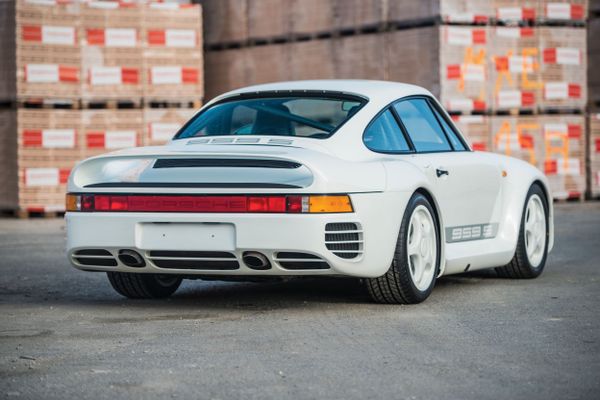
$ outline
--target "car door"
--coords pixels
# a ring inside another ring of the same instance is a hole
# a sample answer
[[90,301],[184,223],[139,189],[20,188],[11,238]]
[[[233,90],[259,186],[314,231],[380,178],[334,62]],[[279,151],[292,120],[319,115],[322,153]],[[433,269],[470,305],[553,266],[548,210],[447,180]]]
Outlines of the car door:
[[393,108],[415,151],[410,157],[413,162],[427,176],[439,206],[444,225],[447,242],[454,242],[490,238],[496,236],[501,209],[501,167],[483,153],[470,151],[446,116],[434,101],[425,97],[413,97],[396,102]]

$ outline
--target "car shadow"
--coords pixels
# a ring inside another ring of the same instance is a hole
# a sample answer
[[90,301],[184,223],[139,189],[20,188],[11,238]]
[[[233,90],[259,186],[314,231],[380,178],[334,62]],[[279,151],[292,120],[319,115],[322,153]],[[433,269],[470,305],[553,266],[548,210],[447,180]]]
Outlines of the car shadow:
[[[90,308],[102,307],[108,311],[125,307],[129,310],[154,310],[158,312],[176,309],[181,310],[241,310],[258,311],[319,306],[326,304],[353,305],[377,305],[371,299],[363,282],[359,279],[349,278],[309,277],[279,281],[255,282],[224,282],[220,281],[186,280],[174,295],[166,299],[126,299],[114,292],[107,281],[99,280],[98,285],[88,282],[80,282],[77,286],[78,290],[68,291],[54,290],[50,292],[27,291],[24,302],[58,307],[62,306],[82,308]],[[483,280],[505,280],[498,277],[494,269],[449,276],[438,279],[431,298],[426,303],[435,302],[435,298],[445,298],[451,296],[457,285],[464,286],[475,286]],[[13,297],[11,303],[20,301]],[[93,292],[87,292],[93,287]]]

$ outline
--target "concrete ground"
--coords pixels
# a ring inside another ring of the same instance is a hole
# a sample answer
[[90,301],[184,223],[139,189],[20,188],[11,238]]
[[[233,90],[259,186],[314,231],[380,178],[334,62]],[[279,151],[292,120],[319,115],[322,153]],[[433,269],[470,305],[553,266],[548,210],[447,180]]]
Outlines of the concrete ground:
[[173,398],[230,399],[303,398],[312,399],[600,399],[600,203],[558,205],[556,215],[556,245],[543,275],[537,280],[500,280],[492,271],[439,279],[431,297],[424,304],[409,306],[371,304],[362,287],[354,280],[311,280],[263,284],[187,281],[172,299],[156,301],[128,301],[114,293],[103,273],[83,273],[70,267],[63,252],[65,231],[63,220],[0,220],[0,395],[6,398],[56,399]]

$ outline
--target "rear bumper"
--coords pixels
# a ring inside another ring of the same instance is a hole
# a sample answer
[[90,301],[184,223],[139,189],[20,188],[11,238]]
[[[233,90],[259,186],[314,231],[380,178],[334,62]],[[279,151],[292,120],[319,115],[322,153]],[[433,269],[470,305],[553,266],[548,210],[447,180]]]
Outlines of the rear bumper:
[[[267,276],[304,275],[343,275],[361,277],[375,277],[384,274],[391,263],[402,215],[410,194],[402,192],[351,194],[355,212],[339,214],[204,214],[182,213],[66,213],[67,253],[72,265],[81,270],[198,275],[263,275]],[[239,265],[237,269],[213,269],[165,268],[157,266],[157,262],[152,260],[152,251],[199,251],[229,252]],[[227,235],[231,234],[231,240],[222,247],[212,249],[200,243],[194,237],[164,246],[155,234],[153,240],[148,240],[146,226],[174,226],[175,223],[193,227],[228,226]],[[327,223],[355,223],[359,234],[360,247],[355,258],[347,259],[335,254],[335,250],[328,249],[325,238]],[[319,258],[328,265],[329,269],[288,269],[281,263],[281,252],[297,252],[306,253]],[[75,260],[74,255],[84,249],[106,249],[115,261],[115,266],[83,265]],[[243,263],[242,254],[247,251],[257,251],[267,256],[271,263],[271,268],[266,270],[254,270]],[[145,259],[146,267],[129,267],[118,260],[117,256],[120,249],[131,249],[140,253]]]

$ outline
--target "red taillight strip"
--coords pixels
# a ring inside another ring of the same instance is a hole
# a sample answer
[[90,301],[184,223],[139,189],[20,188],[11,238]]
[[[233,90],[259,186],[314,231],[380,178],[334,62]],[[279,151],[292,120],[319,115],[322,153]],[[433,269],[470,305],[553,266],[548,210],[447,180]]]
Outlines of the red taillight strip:
[[83,195],[81,202],[81,211],[88,212],[184,212],[213,213],[250,213],[254,212],[265,213],[299,213],[303,212],[302,196],[285,196],[281,195],[259,196],[236,195],[230,196],[213,196],[207,195],[197,196],[175,195]]

